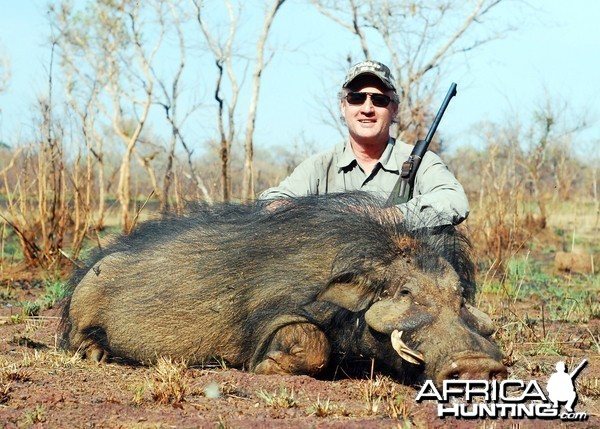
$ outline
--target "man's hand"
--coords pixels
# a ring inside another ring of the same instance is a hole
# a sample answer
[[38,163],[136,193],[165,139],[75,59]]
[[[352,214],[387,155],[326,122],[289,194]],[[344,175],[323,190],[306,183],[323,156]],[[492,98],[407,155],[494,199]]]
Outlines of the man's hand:
[[268,212],[272,212],[288,204],[290,204],[290,201],[286,199],[275,199],[277,200],[273,200],[266,202],[265,203],[263,209]]

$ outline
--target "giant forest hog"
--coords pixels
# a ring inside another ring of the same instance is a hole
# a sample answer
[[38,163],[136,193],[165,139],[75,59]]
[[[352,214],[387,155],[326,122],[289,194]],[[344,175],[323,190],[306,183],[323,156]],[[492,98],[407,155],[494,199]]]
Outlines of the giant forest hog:
[[490,318],[468,304],[475,291],[468,242],[452,228],[433,234],[422,231],[407,231],[402,224],[373,207],[374,202],[363,194],[298,198],[270,211],[259,205],[220,205],[201,207],[179,218],[172,217],[143,223],[129,236],[124,236],[92,258],[88,266],[73,277],[71,295],[64,309],[64,346],[98,361],[117,357],[149,364],[162,355],[185,360],[191,365],[207,363],[216,356],[231,366],[262,373],[317,374],[336,362],[371,359],[404,381],[428,378],[439,382],[447,378],[484,379],[506,376],[499,348],[489,339],[494,330]]

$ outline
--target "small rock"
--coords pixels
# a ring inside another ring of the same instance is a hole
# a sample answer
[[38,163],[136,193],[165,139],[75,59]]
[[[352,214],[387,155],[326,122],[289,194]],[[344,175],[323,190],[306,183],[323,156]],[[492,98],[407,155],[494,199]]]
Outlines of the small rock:
[[593,273],[594,265],[594,257],[592,254],[575,252],[557,252],[555,256],[554,263],[555,268],[560,271],[564,271],[580,273],[591,274]]
[[210,382],[204,389],[204,394],[207,398],[214,399],[221,397],[221,394],[220,389],[218,384],[214,382]]

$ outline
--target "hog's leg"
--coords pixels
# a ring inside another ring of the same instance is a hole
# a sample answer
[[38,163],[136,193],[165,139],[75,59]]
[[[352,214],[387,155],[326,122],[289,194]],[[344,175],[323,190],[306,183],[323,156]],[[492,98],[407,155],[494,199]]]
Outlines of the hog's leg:
[[108,357],[108,353],[103,348],[95,346],[92,347],[94,348],[88,348],[86,355],[90,360],[102,363],[106,362],[106,361]]
[[254,369],[254,373],[265,374],[315,374],[321,371],[327,364],[330,353],[330,347],[328,339],[322,331],[314,325],[309,323],[297,323],[282,327],[275,334],[262,361]]
[[[109,354],[104,330],[97,328],[89,328],[83,332],[76,330],[72,331],[70,337],[70,342],[72,350],[81,353],[86,358],[93,361],[103,363],[107,361]],[[74,345],[78,345],[75,350]]]
[[[115,280],[124,269],[123,265],[131,259],[124,253],[116,252],[103,258],[83,277],[74,290],[69,307],[69,322],[71,326],[68,336],[69,349],[80,353],[88,359],[98,362],[105,362],[110,356],[110,349],[106,331],[107,308],[111,307],[111,299],[115,299],[115,290],[120,289],[115,287]],[[108,318],[114,324],[118,322],[114,318]]]

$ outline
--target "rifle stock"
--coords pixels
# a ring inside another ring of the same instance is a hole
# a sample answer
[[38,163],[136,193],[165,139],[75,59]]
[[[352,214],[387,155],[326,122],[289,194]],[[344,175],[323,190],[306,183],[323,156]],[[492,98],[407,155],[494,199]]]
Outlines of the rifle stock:
[[453,82],[450,87],[440,108],[424,140],[418,140],[415,145],[408,159],[402,165],[399,178],[386,204],[387,208],[388,207],[406,202],[412,198],[415,177],[421,161],[427,151],[439,124],[451,100],[457,93],[457,84]]

